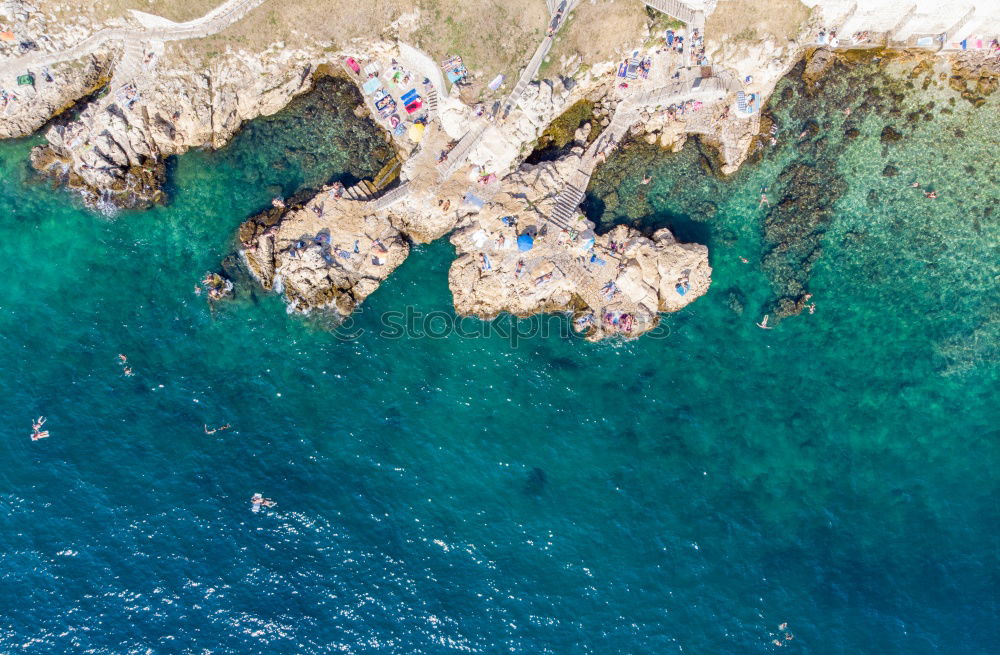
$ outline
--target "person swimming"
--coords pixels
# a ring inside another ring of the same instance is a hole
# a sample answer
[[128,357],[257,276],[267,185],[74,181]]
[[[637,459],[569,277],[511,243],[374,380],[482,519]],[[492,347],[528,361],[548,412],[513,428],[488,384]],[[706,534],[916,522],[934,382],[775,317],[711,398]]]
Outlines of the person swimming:
[[765,315],[761,322],[757,323],[757,326],[762,329],[773,329],[773,327],[768,325],[769,315]]
[[261,493],[256,493],[251,497],[252,509],[253,512],[259,512],[262,506],[269,508],[274,506],[278,503],[270,499],[263,497]]
[[32,429],[31,440],[35,441],[46,438],[50,436],[48,430],[41,430],[47,420],[45,416],[40,416],[32,422]]
[[126,377],[130,377],[134,375],[134,372],[132,368],[128,366],[125,366],[123,372]]
[[119,353],[118,357],[120,364],[124,365],[127,361],[127,357],[123,354]]
[[650,183],[652,179],[651,176],[646,175],[643,179],[642,178],[641,184],[646,185]]

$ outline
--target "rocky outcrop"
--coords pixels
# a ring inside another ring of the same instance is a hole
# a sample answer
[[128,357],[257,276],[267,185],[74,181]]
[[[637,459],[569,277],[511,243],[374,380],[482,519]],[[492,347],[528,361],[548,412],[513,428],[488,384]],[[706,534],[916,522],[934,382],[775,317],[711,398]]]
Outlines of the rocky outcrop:
[[163,159],[193,147],[225,145],[246,119],[270,114],[287,105],[291,98],[309,88],[312,67],[300,53],[278,52],[265,57],[229,57],[203,71],[192,65],[176,65],[143,72],[139,82],[113,89],[104,97],[89,104],[74,122],[52,126],[46,133],[48,144],[34,148],[31,161],[35,168],[81,190],[88,205],[110,204],[117,207],[142,208],[160,200],[164,178]]
[[[593,340],[614,336],[634,338],[658,326],[660,312],[677,311],[708,291],[711,273],[706,246],[679,243],[666,228],[648,236],[621,225],[605,235],[594,235],[593,225],[578,215],[571,226],[560,227],[548,221],[558,191],[580,163],[580,147],[565,158],[537,165],[524,165],[488,193],[488,199],[467,196],[461,203],[417,195],[384,210],[377,209],[377,201],[361,202],[338,197],[334,187],[326,188],[302,205],[271,209],[244,222],[240,228],[241,253],[252,276],[265,288],[283,293],[291,311],[302,312],[324,309],[346,317],[407,258],[411,238],[449,230],[458,255],[449,272],[449,283],[458,313],[489,319],[504,311],[521,317],[544,312],[571,312],[575,328]],[[427,228],[411,214],[415,201],[427,205],[433,227]]]
[[985,97],[996,91],[1000,86],[1000,59],[983,52],[973,52],[953,55],[951,58],[952,70],[949,80],[949,86],[961,93],[962,98],[978,107],[986,103]]
[[614,336],[636,337],[658,326],[660,312],[677,311],[708,291],[711,272],[705,245],[679,243],[666,228],[648,237],[622,225],[603,235],[594,235],[593,225],[578,216],[572,224],[560,227],[547,220],[555,201],[554,193],[580,163],[581,148],[572,154],[558,161],[526,166],[506,178],[494,198],[450,237],[458,255],[449,272],[449,284],[458,314],[491,318],[503,312],[526,316],[542,312],[572,312],[575,329],[593,340]]
[[307,312],[317,309],[330,310],[341,316],[347,316],[405,260],[409,253],[409,241],[391,223],[386,214],[373,211],[370,203],[337,197],[335,187],[328,187],[301,206],[273,209],[250,219],[240,226],[239,235],[247,267],[263,288],[283,292],[292,311]]
[[6,97],[0,99],[0,138],[20,138],[34,133],[52,118],[72,108],[80,99],[92,94],[107,83],[110,67],[111,53],[104,51],[73,61],[63,62],[37,69],[25,69],[20,73],[29,74],[33,82],[27,85],[20,85],[5,89]]

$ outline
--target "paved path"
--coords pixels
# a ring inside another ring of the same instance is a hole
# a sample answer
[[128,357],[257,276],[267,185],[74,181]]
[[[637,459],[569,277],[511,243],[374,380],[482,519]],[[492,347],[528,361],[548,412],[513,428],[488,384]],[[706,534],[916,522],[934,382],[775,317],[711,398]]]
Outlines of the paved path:
[[[526,67],[508,98],[500,105],[503,109],[501,121],[505,120],[514,106],[518,103],[527,87],[537,74],[553,43],[554,34],[545,37]],[[478,145],[484,135],[489,123],[482,119],[472,127],[449,154],[448,159],[438,165],[439,175],[442,180],[446,179],[461,167],[469,153]],[[563,16],[556,28],[556,33],[564,25],[569,14],[575,7],[579,0],[567,0],[563,12]],[[562,4],[562,0],[548,4],[551,12],[555,12]]]
[[[109,28],[97,32],[67,49],[53,53],[34,53],[0,62],[0,79],[22,74],[29,69],[35,69],[81,58],[92,54],[109,41],[124,41],[127,51],[130,42],[165,41],[201,38],[217,33],[237,21],[267,0],[228,0],[206,15],[188,22],[164,24],[160,27],[143,29]],[[134,52],[123,52],[123,59],[134,57]]]

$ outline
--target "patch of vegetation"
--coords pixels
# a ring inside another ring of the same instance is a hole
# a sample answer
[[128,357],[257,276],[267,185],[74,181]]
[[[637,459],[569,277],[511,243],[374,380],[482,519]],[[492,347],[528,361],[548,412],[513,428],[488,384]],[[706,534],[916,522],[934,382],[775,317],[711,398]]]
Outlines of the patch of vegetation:
[[550,124],[543,133],[539,140],[539,145],[546,147],[553,146],[559,148],[563,148],[574,140],[575,131],[588,122],[594,123],[594,103],[588,100],[580,100],[570,107]]

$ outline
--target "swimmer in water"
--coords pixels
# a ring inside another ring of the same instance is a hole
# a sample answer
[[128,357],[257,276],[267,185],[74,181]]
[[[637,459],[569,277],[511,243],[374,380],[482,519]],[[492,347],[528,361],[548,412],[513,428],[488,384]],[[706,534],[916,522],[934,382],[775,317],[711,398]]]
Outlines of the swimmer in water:
[[130,377],[134,375],[134,372],[131,367],[125,366],[123,372],[126,377]]
[[932,191],[928,192],[925,192],[924,194],[926,198],[933,199],[937,198],[937,196],[936,192]]
[[767,329],[765,330],[774,329],[768,325],[769,315],[765,315],[761,322],[757,323],[757,326],[762,329]]
[[759,204],[758,208],[760,208],[766,204],[769,208],[770,205],[769,201],[767,197],[766,193],[762,192],[761,195]]
[[260,507],[274,507],[277,503],[270,499],[264,497],[259,493],[255,493],[252,497],[251,501],[253,506],[255,510],[259,510]]
[[45,416],[41,416],[36,419],[33,422],[32,428],[34,432],[38,432],[47,420]]
[[127,357],[123,354],[118,354],[118,356],[120,364],[124,365],[127,361]]
[[642,178],[641,184],[646,185],[650,183],[652,179],[651,176],[646,175],[643,179]]
[[913,188],[919,188],[921,185],[917,180],[910,185],[912,189]]
[[745,264],[749,263],[748,259],[744,257],[741,256],[740,259],[741,262]]
[[37,431],[32,433],[31,438],[32,441],[36,441],[42,439],[48,438],[50,435],[48,431]]

